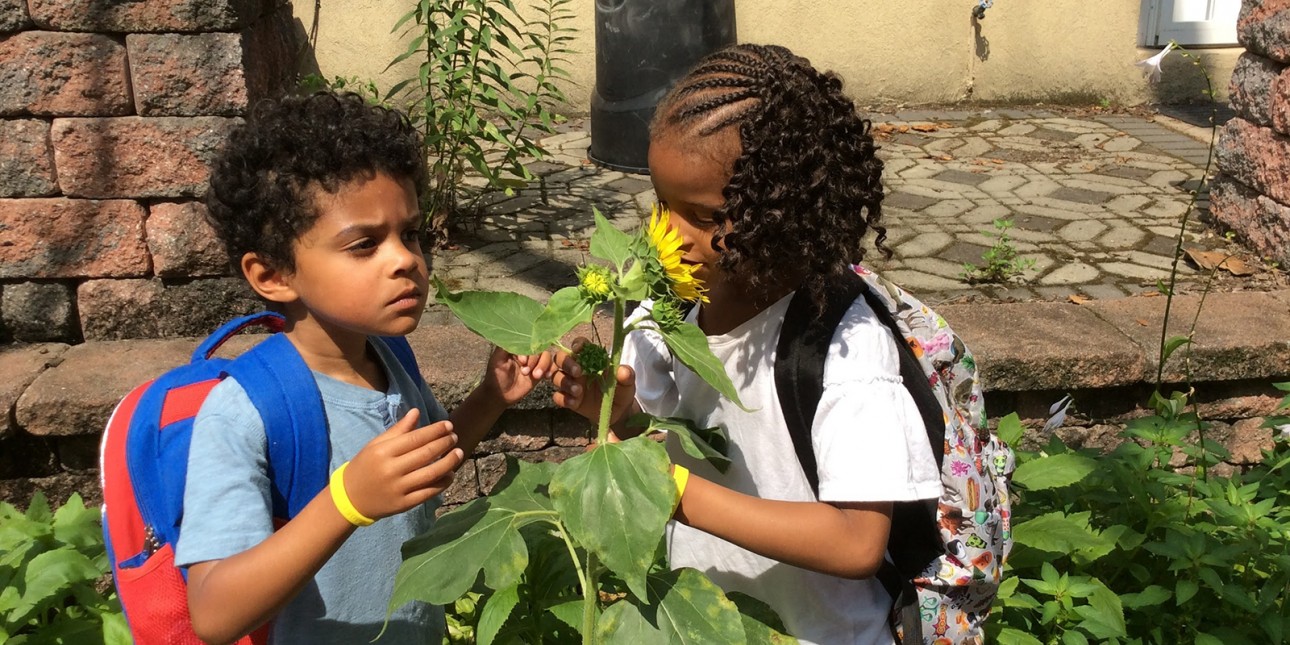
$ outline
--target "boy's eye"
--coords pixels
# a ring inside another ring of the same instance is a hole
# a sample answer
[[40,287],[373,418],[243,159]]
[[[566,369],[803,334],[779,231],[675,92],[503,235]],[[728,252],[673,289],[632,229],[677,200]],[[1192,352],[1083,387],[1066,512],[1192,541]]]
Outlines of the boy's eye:
[[403,231],[401,237],[404,242],[419,242],[420,237],[418,228],[414,228]]
[[370,250],[376,248],[376,241],[370,238],[363,238],[353,243],[346,247],[346,250],[352,252],[358,252]]

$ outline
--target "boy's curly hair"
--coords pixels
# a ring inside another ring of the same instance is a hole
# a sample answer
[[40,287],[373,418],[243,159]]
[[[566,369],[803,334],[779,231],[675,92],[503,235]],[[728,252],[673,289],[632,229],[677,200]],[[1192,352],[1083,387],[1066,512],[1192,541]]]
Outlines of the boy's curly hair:
[[243,254],[253,251],[273,267],[287,271],[295,271],[292,243],[313,226],[319,215],[316,205],[317,190],[335,194],[352,180],[373,178],[379,171],[399,180],[411,180],[420,196],[427,182],[426,162],[420,137],[404,114],[384,107],[369,105],[357,94],[322,92],[307,96],[293,96],[258,104],[245,123],[234,130],[214,162],[206,199],[209,221],[225,247],[236,273]]
[[[796,276],[819,304],[822,300],[826,281],[863,257],[862,239],[871,227],[877,235],[874,245],[888,257],[885,228],[879,225],[883,195],[881,176],[883,164],[877,157],[869,120],[859,117],[853,102],[841,92],[842,81],[832,73],[819,71],[784,47],[740,44],[707,56],[669,92],[657,109],[651,132],[652,139],[678,135],[691,142],[710,137],[736,125],[740,147],[724,194],[725,206],[713,215],[718,229],[712,244],[725,243],[718,267],[754,290]],[[711,145],[720,146],[715,136]]]

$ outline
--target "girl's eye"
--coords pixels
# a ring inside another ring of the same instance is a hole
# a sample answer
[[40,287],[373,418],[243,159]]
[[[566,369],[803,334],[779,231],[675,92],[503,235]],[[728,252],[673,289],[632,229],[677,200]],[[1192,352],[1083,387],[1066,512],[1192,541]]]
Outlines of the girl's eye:
[[419,242],[420,237],[418,229],[414,228],[405,231],[402,233],[401,238],[404,242]]

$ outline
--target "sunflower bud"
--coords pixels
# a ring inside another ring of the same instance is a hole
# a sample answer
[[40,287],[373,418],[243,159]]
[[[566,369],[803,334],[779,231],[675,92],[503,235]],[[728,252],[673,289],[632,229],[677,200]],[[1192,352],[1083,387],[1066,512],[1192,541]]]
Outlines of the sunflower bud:
[[601,373],[609,367],[609,355],[606,349],[600,345],[592,344],[585,344],[578,352],[575,359],[587,375],[597,375]]
[[613,277],[608,268],[600,265],[586,265],[578,269],[579,284],[580,294],[585,301],[593,305],[607,301],[612,294]]
[[662,331],[673,331],[684,323],[685,313],[680,307],[680,301],[671,297],[665,297],[654,301],[651,313],[653,319]]

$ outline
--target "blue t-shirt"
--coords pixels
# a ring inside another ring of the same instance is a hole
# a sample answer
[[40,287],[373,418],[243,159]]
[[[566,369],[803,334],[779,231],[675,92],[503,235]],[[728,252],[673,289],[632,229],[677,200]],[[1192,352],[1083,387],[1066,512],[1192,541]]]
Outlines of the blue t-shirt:
[[[229,557],[247,550],[268,538],[273,531],[267,460],[267,441],[262,421],[240,384],[228,377],[211,391],[194,421],[180,539],[177,544],[176,563],[181,566]],[[367,643],[381,632],[401,557],[401,544],[431,528],[439,497],[421,506],[358,529],[274,620],[272,644],[296,643],[313,645]],[[314,372],[324,405],[329,431],[331,472],[354,457],[358,451],[414,407],[419,409],[422,424],[447,419],[447,414],[425,385],[418,387],[383,342],[371,342],[386,371],[390,390],[384,393],[357,386]],[[378,643],[439,645],[444,631],[443,608],[412,601],[396,610]]]

